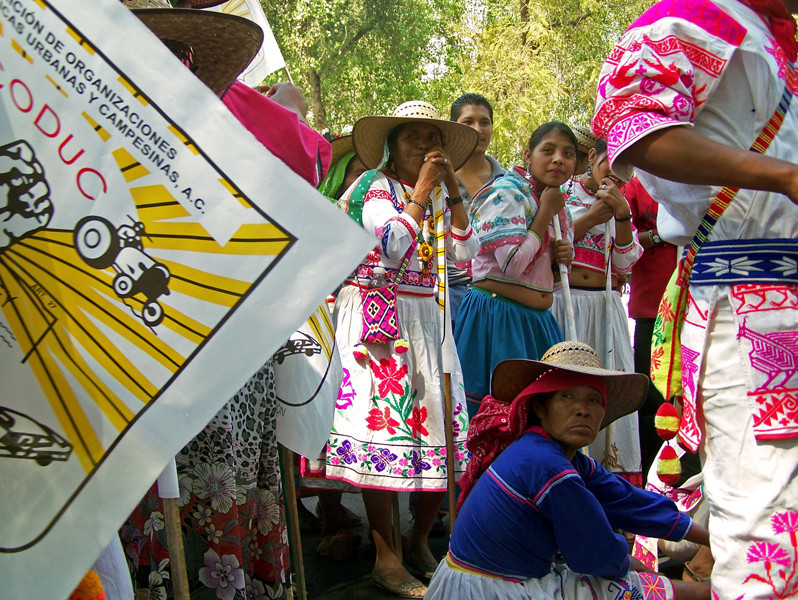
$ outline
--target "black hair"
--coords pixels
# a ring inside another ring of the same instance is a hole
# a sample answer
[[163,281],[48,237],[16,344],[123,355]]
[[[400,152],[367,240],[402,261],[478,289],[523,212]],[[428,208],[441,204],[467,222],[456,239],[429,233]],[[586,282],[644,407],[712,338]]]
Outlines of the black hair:
[[533,395],[529,400],[529,412],[527,418],[527,427],[540,426],[541,424],[539,417],[535,414],[533,405],[536,400],[541,404],[544,404],[554,396],[556,392],[552,391],[550,392],[544,392]]
[[606,153],[608,149],[607,146],[607,141],[603,139],[599,139],[595,145],[595,149],[596,157]]
[[489,101],[482,95],[475,93],[467,93],[462,95],[453,102],[450,109],[450,121],[457,121],[462,111],[462,108],[467,105],[476,105],[486,107],[490,115],[491,123],[493,123],[493,110]]
[[578,143],[574,134],[568,125],[560,121],[551,121],[541,125],[531,133],[528,145],[528,148],[531,152],[536,146],[540,144],[544,137],[553,131],[561,134],[567,138],[573,145],[576,151],[578,148]]

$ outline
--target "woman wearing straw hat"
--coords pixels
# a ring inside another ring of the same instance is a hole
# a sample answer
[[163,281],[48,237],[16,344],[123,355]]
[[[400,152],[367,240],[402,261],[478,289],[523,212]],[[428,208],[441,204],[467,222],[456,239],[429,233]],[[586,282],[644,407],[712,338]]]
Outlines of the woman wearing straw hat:
[[[710,583],[670,581],[655,573],[633,571],[643,566],[629,556],[625,537],[613,531],[617,528],[675,540],[688,539],[708,546],[708,533],[667,498],[632,486],[578,450],[590,444],[599,430],[621,416],[635,411],[645,399],[648,381],[644,375],[604,370],[594,350],[581,342],[563,342],[550,348],[539,361],[520,359],[502,361],[493,372],[492,391],[473,421],[468,443],[474,455],[461,484],[465,498],[455,526],[447,557],[438,567],[430,585],[426,600],[510,600],[554,598],[597,600],[624,598],[710,599]],[[563,558],[555,563],[557,551]]]
[[[327,451],[326,477],[347,481],[363,488],[363,497],[378,553],[372,577],[377,584],[400,597],[422,598],[427,587],[408,573],[394,554],[391,539],[391,502],[395,491],[421,491],[405,561],[424,575],[437,566],[428,546],[428,534],[447,486],[442,345],[444,332],[445,260],[468,261],[476,251],[477,241],[457,193],[458,185],[454,171],[464,163],[477,144],[478,134],[469,127],[441,119],[436,109],[426,102],[412,101],[400,105],[391,116],[371,116],[360,119],[353,128],[354,149],[368,169],[338,204],[375,236],[376,246],[341,288],[335,306],[336,338],[344,367],[344,379]],[[361,295],[377,271],[398,285],[397,311],[402,344],[361,343],[364,316]],[[455,355],[452,379],[456,473],[464,468],[466,422],[459,364]]]
[[[595,147],[589,151],[588,170],[562,186],[561,190],[568,195],[566,205],[573,219],[574,258],[569,276],[570,293],[577,339],[589,344],[596,349],[607,367],[627,372],[634,372],[634,359],[626,312],[618,288],[619,277],[625,277],[643,253],[632,223],[631,209],[619,188],[620,180],[610,171],[605,140],[599,140]],[[590,450],[590,455],[611,471],[623,476],[636,485],[643,486],[638,419],[637,414],[631,414],[601,433]],[[563,327],[567,319],[567,307],[563,290],[555,292],[551,311]]]

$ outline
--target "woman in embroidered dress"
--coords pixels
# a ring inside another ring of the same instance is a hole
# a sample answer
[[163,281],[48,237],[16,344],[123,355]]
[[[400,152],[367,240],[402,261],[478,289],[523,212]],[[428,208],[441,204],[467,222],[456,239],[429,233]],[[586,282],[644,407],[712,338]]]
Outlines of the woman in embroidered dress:
[[[643,249],[637,240],[631,224],[631,211],[618,186],[619,180],[610,172],[605,141],[600,139],[594,148],[589,151],[587,171],[562,187],[562,191],[569,194],[566,203],[573,221],[574,257],[569,277],[577,339],[588,344],[599,352],[608,368],[634,373],[634,356],[627,323],[627,316],[618,289],[618,276],[627,274],[643,253]],[[635,485],[642,486],[642,473],[637,415],[630,414],[600,433],[589,454],[606,468],[626,478]],[[552,313],[563,327],[566,322],[566,310],[562,291],[554,294]],[[606,291],[606,243],[610,243],[611,292]],[[604,235],[608,229],[610,236],[609,242]]]
[[[365,117],[354,125],[353,136],[356,153],[369,168],[342,199],[339,205],[373,235],[378,243],[340,290],[334,310],[337,342],[344,367],[344,379],[327,451],[326,477],[347,481],[363,488],[363,498],[378,553],[372,580],[398,596],[422,598],[427,587],[408,573],[394,554],[391,530],[391,502],[395,491],[420,491],[410,543],[405,555],[407,564],[425,574],[434,570],[437,562],[428,548],[428,534],[447,486],[442,351],[444,313],[435,297],[443,298],[446,260],[468,261],[476,251],[477,242],[459,196],[450,197],[448,190],[458,190],[454,170],[463,164],[476,145],[478,137],[474,129],[441,119],[434,107],[424,102],[410,101],[397,108],[392,117]],[[363,321],[362,288],[366,288],[377,267],[383,268],[388,281],[396,281],[407,256],[406,268],[398,286],[397,309],[401,338],[407,341],[407,351],[398,353],[392,344],[361,344]],[[462,472],[466,458],[464,444],[467,429],[459,363],[453,355],[452,394],[457,472]]]
[[570,230],[560,186],[572,176],[576,165],[577,141],[567,124],[554,121],[540,126],[535,130],[524,153],[524,167],[514,167],[481,191],[475,201],[471,219],[480,240],[479,255],[472,260],[473,287],[463,300],[454,334],[461,362],[465,365],[465,388],[469,413],[472,417],[477,413],[482,398],[489,394],[491,373],[499,361],[510,358],[539,358],[546,349],[563,338],[560,328],[548,309],[551,305],[554,281],[553,268],[556,263],[570,264],[573,248],[568,240],[554,241],[552,219],[557,215],[564,235],[568,235]]
[[[566,598],[570,600],[607,600],[619,598],[704,599],[710,599],[710,583],[672,581],[645,569],[640,562],[630,557],[625,537],[613,531],[618,528],[673,540],[688,539],[708,546],[709,533],[664,496],[637,488],[615,476],[578,449],[591,444],[600,429],[621,416],[636,410],[645,398],[649,379],[645,375],[604,370],[595,351],[584,343],[567,341],[554,346],[538,361],[519,359],[501,362],[492,377],[492,395],[485,398],[480,415],[474,419],[467,443],[476,452],[461,483],[465,500],[456,521],[448,553],[435,572],[426,600],[537,600],[543,598]],[[554,563],[558,551],[564,561]]]

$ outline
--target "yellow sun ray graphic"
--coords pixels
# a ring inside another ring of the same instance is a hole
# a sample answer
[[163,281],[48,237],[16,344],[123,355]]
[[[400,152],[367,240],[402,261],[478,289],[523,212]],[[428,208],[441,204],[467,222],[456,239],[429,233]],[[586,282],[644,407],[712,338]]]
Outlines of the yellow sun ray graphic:
[[[131,187],[137,215],[127,223],[113,223],[101,217],[84,217],[73,230],[42,229],[6,248],[0,255],[0,305],[26,361],[34,373],[77,459],[88,474],[102,459],[110,442],[100,432],[106,427],[122,433],[158,395],[193,353],[211,336],[228,311],[233,311],[264,273],[262,268],[247,279],[202,270],[203,256],[228,257],[231,265],[242,255],[268,255],[274,261],[290,247],[295,238],[261,217],[259,223],[244,224],[223,247],[201,225],[188,219],[189,214],[163,186]],[[193,315],[196,304],[217,306],[213,321]],[[156,291],[138,285],[147,278]]]

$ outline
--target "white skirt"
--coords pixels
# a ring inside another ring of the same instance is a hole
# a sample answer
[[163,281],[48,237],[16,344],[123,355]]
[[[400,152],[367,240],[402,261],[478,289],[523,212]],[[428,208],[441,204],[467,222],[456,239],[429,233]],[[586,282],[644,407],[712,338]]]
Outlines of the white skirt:
[[561,565],[554,566],[550,573],[541,578],[533,578],[520,582],[514,582],[494,577],[452,569],[444,558],[439,565],[430,583],[425,600],[599,600],[616,600],[620,598],[633,598],[665,600],[674,600],[673,586],[668,579],[658,574],[638,573],[631,571],[623,579],[609,579],[576,573]]
[[[571,289],[571,295],[574,312],[577,340],[586,343],[596,350],[604,368],[634,373],[634,354],[627,322],[627,317],[619,292],[611,292],[611,301],[607,308],[605,290],[592,291]],[[617,420],[601,431],[589,449],[590,456],[599,461],[607,470],[621,475],[635,485],[642,487],[642,466],[640,448],[638,416],[634,413]],[[567,332],[565,303],[562,290],[554,292],[554,299],[551,311],[563,330]],[[609,326],[610,349],[607,353],[606,333]]]
[[[362,306],[359,288],[346,285],[338,295],[334,311],[336,338],[344,370],[344,379],[337,403],[332,432],[328,441],[326,460],[326,477],[349,482],[360,487],[397,490],[445,490],[447,486],[443,383],[440,312],[434,298],[400,295],[397,305],[401,336],[409,342],[409,351],[398,355],[389,344],[367,344],[369,356],[361,361],[354,357],[353,348],[360,343],[362,324]],[[460,363],[455,355],[455,367],[451,377],[451,392],[455,449],[455,479],[465,470],[467,458],[466,445],[468,422]]]

